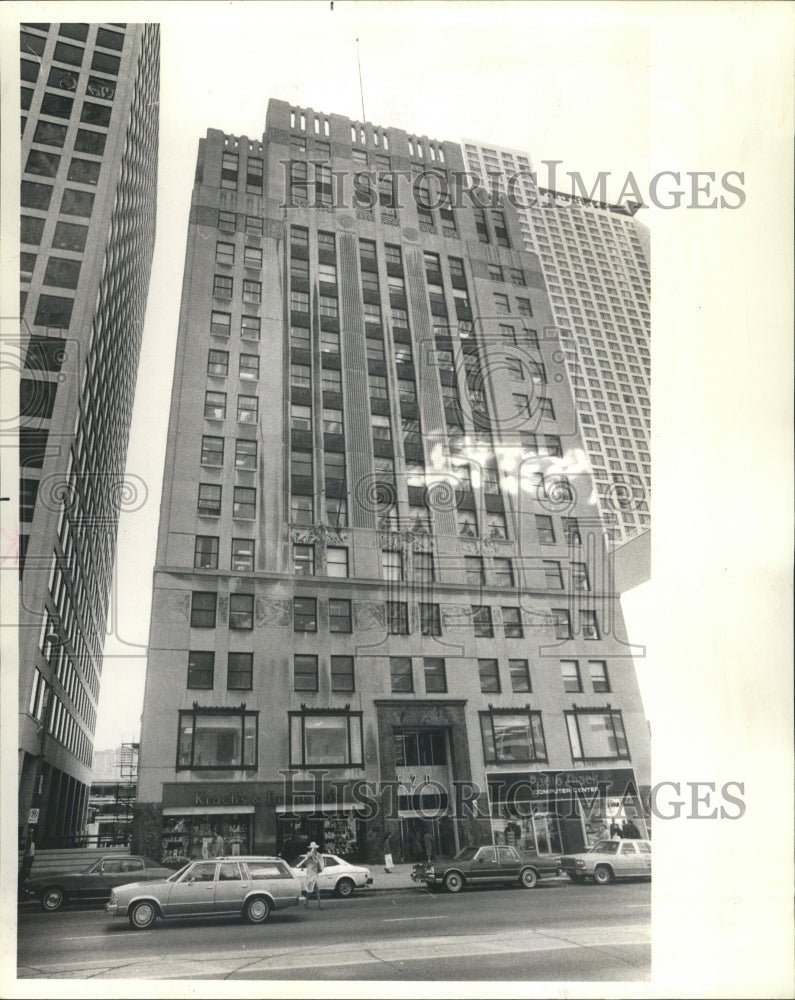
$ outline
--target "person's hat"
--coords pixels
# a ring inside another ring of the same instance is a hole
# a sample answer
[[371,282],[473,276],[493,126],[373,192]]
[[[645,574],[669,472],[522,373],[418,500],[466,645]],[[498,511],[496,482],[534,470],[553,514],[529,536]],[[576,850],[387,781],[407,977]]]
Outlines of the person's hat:
[[313,841],[308,845],[308,849],[311,850],[316,849],[314,850],[319,849],[319,845],[315,842]]

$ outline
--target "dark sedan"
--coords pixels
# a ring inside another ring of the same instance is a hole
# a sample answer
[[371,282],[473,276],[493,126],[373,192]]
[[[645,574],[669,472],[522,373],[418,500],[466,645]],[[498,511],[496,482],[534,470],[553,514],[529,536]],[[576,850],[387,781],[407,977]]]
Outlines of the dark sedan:
[[23,886],[25,893],[40,900],[44,909],[53,912],[70,902],[103,902],[108,900],[113,888],[129,883],[168,878],[174,870],[162,867],[158,862],[146,857],[112,855],[100,858],[82,871],[50,872],[28,879]]
[[480,847],[464,847],[452,860],[438,861],[415,865],[411,876],[414,881],[423,881],[429,888],[444,887],[448,892],[457,893],[467,885],[517,884],[532,889],[540,878],[556,876],[560,873],[557,858],[519,853],[513,846],[501,846],[487,845]]

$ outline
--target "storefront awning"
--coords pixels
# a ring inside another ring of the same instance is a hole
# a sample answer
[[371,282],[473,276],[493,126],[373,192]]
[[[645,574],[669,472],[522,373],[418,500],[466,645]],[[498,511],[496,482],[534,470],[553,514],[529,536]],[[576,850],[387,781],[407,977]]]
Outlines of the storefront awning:
[[165,816],[208,815],[220,815],[252,814],[256,811],[254,805],[222,806],[211,806],[188,806],[164,807],[161,813]]
[[324,813],[351,812],[363,806],[350,803],[345,804],[325,803],[296,803],[292,805],[280,804],[275,807],[277,814],[314,813]]

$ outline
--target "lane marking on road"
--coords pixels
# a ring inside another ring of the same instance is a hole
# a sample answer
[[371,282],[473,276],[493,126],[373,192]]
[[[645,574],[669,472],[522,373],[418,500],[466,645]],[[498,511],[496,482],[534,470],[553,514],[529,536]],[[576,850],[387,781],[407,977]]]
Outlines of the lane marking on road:
[[[64,941],[73,940],[105,939],[110,940],[108,933],[103,934],[85,935],[64,937],[59,940],[66,940]],[[145,931],[137,933],[136,937],[142,937],[152,933],[151,931]],[[126,938],[119,938],[119,940],[126,940]]]
[[435,915],[431,916],[421,916],[397,918],[382,918],[382,922],[412,922],[422,920],[438,920],[447,919],[447,915]]

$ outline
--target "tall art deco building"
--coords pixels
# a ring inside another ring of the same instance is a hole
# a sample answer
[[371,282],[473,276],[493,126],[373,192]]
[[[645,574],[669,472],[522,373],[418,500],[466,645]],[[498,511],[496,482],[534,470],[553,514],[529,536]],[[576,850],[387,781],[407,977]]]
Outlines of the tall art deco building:
[[142,732],[135,847],[171,862],[206,853],[212,835],[222,834],[227,852],[298,852],[311,838],[343,857],[372,858],[389,831],[396,854],[410,858],[427,831],[442,854],[477,841],[517,844],[547,853],[580,847],[598,835],[613,815],[640,815],[649,777],[649,737],[613,581],[602,519],[540,262],[525,249],[515,209],[457,197],[455,182],[466,171],[461,146],[272,101],[262,141],[211,130],[200,143],[189,228],[156,566]]
[[133,500],[123,476],[154,241],[158,136],[159,30],[156,25],[34,23],[21,25],[22,132],[21,241],[20,429],[19,838],[31,833],[40,846],[64,843],[83,829],[88,799],[102,655],[111,590],[119,508]]

